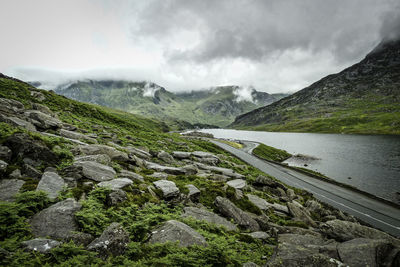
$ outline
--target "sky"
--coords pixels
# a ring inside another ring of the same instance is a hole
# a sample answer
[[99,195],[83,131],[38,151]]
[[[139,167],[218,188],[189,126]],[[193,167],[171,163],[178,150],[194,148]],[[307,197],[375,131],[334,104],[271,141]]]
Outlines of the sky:
[[50,89],[58,84],[79,79],[115,79],[152,81],[171,91],[185,91],[224,85],[253,86],[258,90],[272,93],[297,91],[329,74],[338,72],[359,61],[383,39],[398,38],[400,31],[400,1],[394,0],[95,0],[0,0],[0,72],[28,81],[42,81]]

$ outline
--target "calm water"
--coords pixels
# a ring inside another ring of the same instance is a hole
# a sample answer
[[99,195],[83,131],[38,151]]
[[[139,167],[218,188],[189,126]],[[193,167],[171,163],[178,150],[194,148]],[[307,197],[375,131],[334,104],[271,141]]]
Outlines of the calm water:
[[324,174],[329,177],[348,184],[381,197],[395,202],[400,203],[400,195],[395,193],[400,191],[400,136],[362,135],[326,134],[300,133],[282,133],[212,129],[207,129],[202,131],[211,133],[218,138],[229,138],[256,141],[278,148],[283,149],[293,154],[303,154],[317,158],[317,160],[309,160],[305,161],[293,160],[288,160],[289,165],[300,166],[309,165],[306,167]]

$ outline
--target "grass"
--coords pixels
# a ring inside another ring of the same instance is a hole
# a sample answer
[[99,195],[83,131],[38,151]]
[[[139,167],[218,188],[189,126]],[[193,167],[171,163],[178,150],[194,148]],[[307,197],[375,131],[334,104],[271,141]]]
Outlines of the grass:
[[222,139],[218,139],[218,141],[224,143],[233,147],[237,149],[241,149],[243,148],[243,144],[238,143],[233,141],[230,141]]
[[259,144],[253,151],[252,153],[258,157],[269,161],[282,162],[287,159],[291,157],[292,155],[284,150],[279,149],[263,144]]

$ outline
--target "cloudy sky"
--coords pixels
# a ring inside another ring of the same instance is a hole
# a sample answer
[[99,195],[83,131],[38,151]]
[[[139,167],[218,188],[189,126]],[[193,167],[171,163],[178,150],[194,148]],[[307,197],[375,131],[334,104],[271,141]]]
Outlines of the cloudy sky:
[[0,25],[2,30],[0,36],[0,72],[26,80],[39,80],[54,83],[64,82],[69,79],[90,78],[107,78],[154,81],[172,91],[178,91],[230,84],[246,86],[253,85],[259,90],[269,92],[294,92],[329,74],[336,72],[359,61],[384,38],[394,38],[400,31],[400,1],[394,0],[131,0],[0,0]]

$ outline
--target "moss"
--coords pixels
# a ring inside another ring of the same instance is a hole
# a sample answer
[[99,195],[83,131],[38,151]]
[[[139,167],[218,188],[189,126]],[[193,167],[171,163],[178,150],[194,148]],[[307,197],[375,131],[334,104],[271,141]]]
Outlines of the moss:
[[292,156],[292,155],[284,150],[277,149],[270,146],[268,146],[264,144],[259,144],[253,151],[252,153],[257,156],[263,159],[271,161],[281,162],[287,159]]

